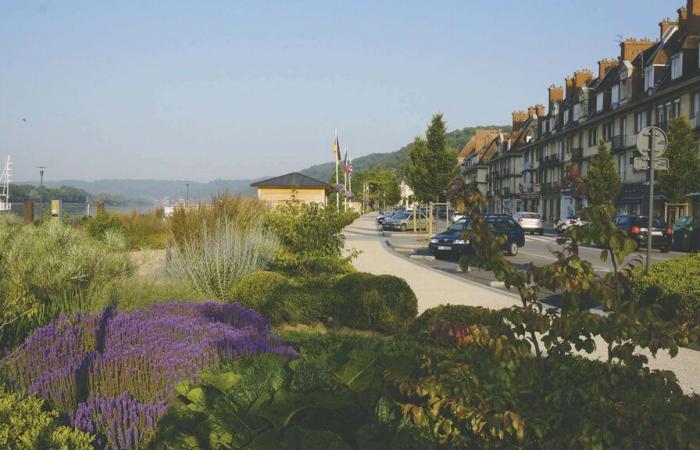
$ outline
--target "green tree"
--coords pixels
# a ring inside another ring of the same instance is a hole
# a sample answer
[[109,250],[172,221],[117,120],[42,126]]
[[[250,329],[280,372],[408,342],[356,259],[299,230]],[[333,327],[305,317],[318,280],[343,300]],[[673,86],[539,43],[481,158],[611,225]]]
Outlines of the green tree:
[[456,151],[448,147],[446,139],[446,126],[442,113],[437,113],[433,117],[426,133],[426,140],[420,137],[416,138],[410,150],[407,170],[409,183],[413,189],[417,199],[424,202],[446,200],[446,189],[456,170]]
[[614,162],[613,156],[606,144],[601,140],[598,147],[598,152],[592,157],[585,181],[585,186],[586,196],[591,205],[598,205],[613,204],[619,195],[621,188],[621,181]]
[[668,148],[663,157],[669,158],[669,170],[657,173],[659,177],[660,189],[670,202],[675,203],[686,202],[685,195],[692,192],[700,191],[700,156],[698,152],[698,144],[691,126],[683,116],[670,121],[669,143]]

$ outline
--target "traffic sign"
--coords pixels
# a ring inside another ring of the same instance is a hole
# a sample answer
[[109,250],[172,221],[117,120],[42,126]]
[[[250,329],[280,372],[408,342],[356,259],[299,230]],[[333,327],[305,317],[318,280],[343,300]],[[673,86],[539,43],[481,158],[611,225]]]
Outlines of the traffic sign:
[[[633,166],[634,170],[640,171],[649,170],[650,167],[648,158],[640,157],[635,157],[633,161]],[[669,158],[659,158],[654,161],[654,169],[658,171],[658,170],[663,171],[669,170]]]
[[653,139],[654,147],[654,155],[657,157],[662,155],[666,150],[668,146],[668,138],[665,132],[660,128],[652,126],[651,127],[647,127],[641,130],[637,137],[637,149],[643,156],[647,156],[650,153]]
[[654,162],[654,169],[658,171],[660,170],[663,171],[669,170],[669,159],[667,158],[656,158]]
[[633,161],[633,166],[634,170],[640,171],[644,171],[649,169],[649,167],[648,158],[639,157],[635,157]]

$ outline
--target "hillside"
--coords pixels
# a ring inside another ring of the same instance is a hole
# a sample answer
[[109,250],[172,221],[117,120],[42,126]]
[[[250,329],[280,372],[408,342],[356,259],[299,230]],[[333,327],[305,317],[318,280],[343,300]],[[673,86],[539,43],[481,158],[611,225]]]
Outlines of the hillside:
[[[367,169],[374,168],[382,168],[402,172],[408,157],[412,143],[409,143],[396,151],[387,153],[375,153],[353,159],[353,170],[357,172]],[[502,128],[506,133],[510,131],[511,126],[480,126],[476,127],[466,127],[462,129],[450,131],[446,135],[447,145],[456,149],[461,150],[474,133],[476,129],[491,128]],[[325,181],[331,178],[335,169],[335,164],[332,162],[312,166],[304,170],[300,173]]]

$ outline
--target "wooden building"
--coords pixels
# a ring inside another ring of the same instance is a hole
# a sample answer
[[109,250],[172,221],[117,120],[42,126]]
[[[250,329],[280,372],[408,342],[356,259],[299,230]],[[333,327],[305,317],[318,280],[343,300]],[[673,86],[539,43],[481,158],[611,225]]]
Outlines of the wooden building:
[[327,201],[327,194],[333,189],[331,185],[316,179],[307,176],[300,173],[293,172],[285,175],[259,181],[251,184],[251,186],[257,188],[258,199],[268,202],[273,206],[277,206],[278,204],[293,201],[298,201],[306,203],[317,203],[326,205]]

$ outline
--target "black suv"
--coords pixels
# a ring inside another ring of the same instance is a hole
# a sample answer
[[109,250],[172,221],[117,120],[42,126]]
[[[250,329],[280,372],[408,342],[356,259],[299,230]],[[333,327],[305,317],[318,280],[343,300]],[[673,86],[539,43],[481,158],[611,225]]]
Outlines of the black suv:
[[[452,257],[458,257],[472,251],[470,243],[464,236],[464,232],[470,228],[470,223],[468,219],[461,219],[453,224],[444,232],[432,237],[429,244],[429,249],[438,259]],[[508,255],[513,256],[517,255],[519,248],[524,246],[525,242],[525,235],[523,229],[509,216],[505,216],[487,215],[486,219],[489,225],[492,235],[499,236],[506,236],[507,238],[504,248]]]
[[[638,249],[645,248],[647,243],[648,216],[624,215],[620,215],[615,218],[617,227],[627,233],[629,237],[635,241]],[[672,244],[673,232],[672,228],[667,226],[663,219],[659,218],[652,218],[652,248],[660,249],[663,252],[668,252],[671,248]]]

